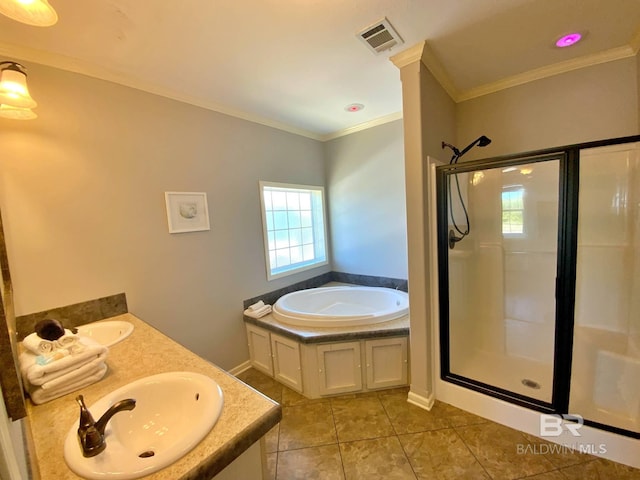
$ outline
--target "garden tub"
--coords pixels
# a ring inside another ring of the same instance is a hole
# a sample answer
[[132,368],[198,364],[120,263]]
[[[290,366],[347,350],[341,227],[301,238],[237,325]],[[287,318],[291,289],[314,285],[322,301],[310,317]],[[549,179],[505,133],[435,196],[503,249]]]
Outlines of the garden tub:
[[409,301],[407,292],[381,287],[345,286],[314,288],[293,292],[280,297],[273,306],[273,316],[280,322],[297,326],[330,327],[356,326],[381,323],[399,318],[408,314]]

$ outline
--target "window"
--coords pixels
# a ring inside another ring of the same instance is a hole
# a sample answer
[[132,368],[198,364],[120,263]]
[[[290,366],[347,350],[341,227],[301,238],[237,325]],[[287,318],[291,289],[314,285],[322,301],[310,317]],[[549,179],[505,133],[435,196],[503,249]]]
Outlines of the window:
[[328,263],[327,256],[324,208],[324,187],[260,182],[260,189],[262,208],[264,241],[267,266],[267,276],[270,280]]
[[505,235],[522,235],[524,232],[524,188],[520,186],[505,188],[502,192],[502,233]]

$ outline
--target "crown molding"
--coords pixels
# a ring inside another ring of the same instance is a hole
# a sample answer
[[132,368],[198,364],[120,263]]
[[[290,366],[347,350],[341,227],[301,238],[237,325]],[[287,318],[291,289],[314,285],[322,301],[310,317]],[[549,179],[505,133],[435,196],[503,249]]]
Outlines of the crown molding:
[[455,99],[458,103],[510,88],[557,75],[592,66],[613,61],[635,56],[636,52],[631,45],[627,45],[595,54],[584,56],[535,69],[490,83],[461,92]]
[[19,59],[107,81],[209,110],[298,135],[318,141],[323,142],[390,122],[402,118],[402,111],[383,116],[364,123],[328,134],[320,134],[265,118],[213,102],[206,101],[135,79],[73,58],[0,42],[0,55],[19,58]]
[[[344,136],[397,120],[402,118],[402,112],[397,112],[328,134],[320,134],[213,102],[194,97],[134,78],[70,57],[6,43],[0,42],[0,55],[7,56],[60,69],[111,82],[244,120],[323,142]],[[399,69],[416,62],[420,61],[425,65],[454,102],[458,103],[538,80],[575,70],[637,55],[640,50],[640,28],[626,45],[596,54],[581,57],[532,70],[463,91],[458,90],[444,67],[436,56],[426,40],[390,57],[389,60]]]
[[459,93],[453,82],[447,72],[430,47],[427,41],[423,41],[389,58],[392,63],[399,69],[416,62],[421,61],[429,70],[450,97],[456,101]]
[[454,101],[458,103],[535,81],[587,67],[622,59],[637,55],[640,50],[640,28],[627,45],[602,52],[565,61],[535,69],[463,91],[458,90],[451,78],[426,41],[420,43],[389,58],[397,68],[401,68],[418,61],[422,61],[443,88]]
[[403,118],[403,113],[401,111],[390,114],[350,127],[325,135],[320,138],[321,141],[328,141],[354,133],[398,120]]
[[422,57],[422,61],[449,96],[457,103],[460,93],[448,73],[427,42],[424,42],[424,47]]
[[19,59],[59,69],[118,84],[145,92],[216,112],[290,133],[321,141],[322,135],[303,129],[297,128],[287,124],[236,109],[214,102],[191,96],[147,82],[107,69],[63,55],[54,54],[24,47],[0,42],[0,55],[19,58]]
[[413,46],[394,55],[389,57],[389,59],[397,68],[401,69],[401,68],[417,61],[421,60],[423,51],[426,44],[426,40]]

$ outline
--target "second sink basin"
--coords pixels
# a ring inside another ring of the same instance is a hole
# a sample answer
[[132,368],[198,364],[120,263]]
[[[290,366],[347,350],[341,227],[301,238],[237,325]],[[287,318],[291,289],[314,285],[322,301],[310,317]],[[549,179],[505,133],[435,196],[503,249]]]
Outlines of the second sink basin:
[[204,375],[190,372],[170,372],[142,378],[112,392],[88,407],[96,422],[107,409],[117,401],[128,398],[136,399],[136,406],[133,410],[118,412],[109,422],[105,431],[106,450],[94,457],[87,458],[83,456],[77,437],[78,421],[74,422],[67,435],[64,446],[64,458],[70,469],[79,476],[93,480],[107,479],[132,480],[155,472],[171,464],[186,454],[200,442],[213,427],[222,411],[223,395],[221,388],[214,380]]
[[133,332],[134,326],[132,323],[126,321],[116,320],[109,320],[107,321],[100,321],[87,324],[77,327],[78,333],[80,335],[91,338],[102,345],[109,347],[125,339]]

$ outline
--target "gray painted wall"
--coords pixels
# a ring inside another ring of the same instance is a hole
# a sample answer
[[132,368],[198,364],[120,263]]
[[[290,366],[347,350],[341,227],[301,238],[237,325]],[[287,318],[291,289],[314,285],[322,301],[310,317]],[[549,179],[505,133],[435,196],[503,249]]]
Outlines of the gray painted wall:
[[[329,271],[329,265],[271,282],[266,281],[258,184],[259,180],[304,184],[325,185],[323,144],[313,140],[85,76],[28,63],[30,92],[39,103],[37,121],[22,122],[0,119],[0,198],[14,287],[17,316],[126,291],[130,311],[201,356],[225,368],[235,367],[248,359],[242,315],[242,300]],[[207,192],[211,231],[179,234],[168,234],[164,191],[186,191]]]
[[404,158],[402,121],[399,120],[336,139],[325,144],[325,149],[333,262],[333,271],[407,279],[407,250],[404,175]]

